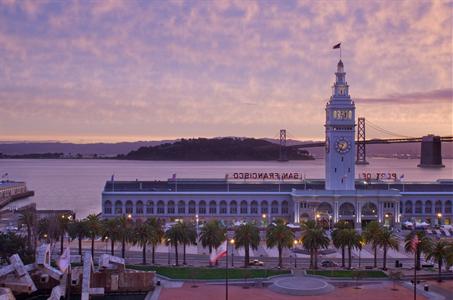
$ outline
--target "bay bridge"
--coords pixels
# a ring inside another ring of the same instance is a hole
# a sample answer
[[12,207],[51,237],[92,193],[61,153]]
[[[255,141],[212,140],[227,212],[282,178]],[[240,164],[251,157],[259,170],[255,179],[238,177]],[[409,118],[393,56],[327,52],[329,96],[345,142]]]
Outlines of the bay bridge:
[[[443,142],[453,142],[453,136],[442,136],[429,135],[421,137],[412,137],[403,135],[387,130],[372,122],[367,120],[359,116],[357,124],[357,136],[355,141],[356,151],[356,164],[360,165],[367,164],[366,155],[366,145],[375,144],[415,143],[421,143],[420,162],[419,167],[443,167],[442,163],[441,144]],[[287,145],[287,129],[280,129],[279,142],[280,147],[279,156],[279,161],[288,161],[287,152],[288,148],[294,148],[301,149],[306,148],[325,147],[325,141],[303,143],[297,144]],[[391,136],[388,138],[378,138],[366,139],[366,128],[368,127],[379,133]]]

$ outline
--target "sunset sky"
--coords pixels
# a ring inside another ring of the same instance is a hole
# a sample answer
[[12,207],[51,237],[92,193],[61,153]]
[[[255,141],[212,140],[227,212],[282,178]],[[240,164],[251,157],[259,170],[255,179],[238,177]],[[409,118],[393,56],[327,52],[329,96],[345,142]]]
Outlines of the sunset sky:
[[[305,139],[321,139],[324,135],[325,104],[330,95],[340,51],[331,49],[334,44],[342,41],[342,56],[352,97],[356,103],[358,115],[386,129],[407,136],[419,136],[431,133],[442,135],[453,135],[452,20],[453,4],[449,1],[143,1],[26,1],[0,0],[0,140],[54,140],[79,142],[153,140],[186,137],[248,136],[253,137],[276,137],[280,128],[287,128],[290,138]],[[390,137],[368,128],[369,137]]]

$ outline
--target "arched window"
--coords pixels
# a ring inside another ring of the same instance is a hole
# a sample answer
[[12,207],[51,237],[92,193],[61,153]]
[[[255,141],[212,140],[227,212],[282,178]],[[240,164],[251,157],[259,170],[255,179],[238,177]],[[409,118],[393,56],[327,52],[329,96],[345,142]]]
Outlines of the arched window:
[[268,202],[266,201],[262,201],[261,204],[261,214],[268,214]]
[[233,201],[230,202],[230,214],[237,214],[237,202],[233,200]]
[[422,202],[419,200],[418,199],[415,203],[415,213],[417,214],[421,214],[422,212]]
[[344,203],[342,203],[339,208],[339,215],[342,216],[354,216],[355,214],[355,209],[354,205],[348,202]]
[[160,199],[157,203],[157,214],[164,214],[165,212],[165,206],[163,201],[161,200]]
[[220,214],[226,214],[227,212],[227,204],[225,200],[222,200],[220,203]]
[[363,216],[374,216],[378,214],[378,210],[376,205],[374,203],[370,202],[366,202],[362,207],[362,211],[361,212]]
[[147,201],[146,208],[146,213],[149,214],[154,214],[154,203],[151,201]]
[[133,205],[132,201],[128,200],[126,203],[126,214],[132,214],[133,212]]
[[447,214],[451,214],[452,212],[452,202],[449,200],[445,202],[445,207],[444,207],[446,215]]
[[199,214],[206,214],[206,202],[204,201],[200,201],[199,204],[199,210],[198,208]]
[[273,214],[277,214],[279,213],[278,202],[274,200],[273,202],[272,200],[271,207],[271,213]]
[[171,200],[172,201],[167,202],[167,214],[175,214],[175,202]]
[[144,212],[143,207],[143,203],[140,199],[138,202],[137,200],[136,207],[136,214],[143,214]]
[[432,212],[432,202],[429,200],[428,199],[425,203],[425,213],[427,214],[431,214]]
[[122,214],[123,212],[123,205],[121,201],[119,200],[118,199],[115,203],[115,214]]
[[258,202],[256,201],[252,201],[251,203],[250,212],[252,214],[256,214],[254,215],[258,214]]
[[217,214],[217,204],[213,199],[211,202],[210,200],[209,207],[209,214]]
[[[333,209],[331,204],[326,202],[321,202],[316,209],[317,213],[331,215],[333,214]],[[303,208],[307,208],[306,205],[308,203],[302,203],[306,206]]]
[[189,202],[189,214],[196,214],[196,205],[195,200],[194,202],[193,200]]
[[240,213],[243,214],[247,214],[248,212],[248,205],[246,201],[244,199],[242,202],[241,200],[240,207]]
[[289,209],[288,206],[288,200],[287,202],[286,200],[282,202],[281,205],[281,214],[288,214]]
[[409,213],[411,214],[413,213],[412,202],[408,200],[405,203],[405,213]]
[[178,203],[178,214],[185,214],[185,202],[181,200]]
[[107,214],[111,214],[112,212],[112,204],[110,200],[106,200],[104,203],[104,213]]
[[442,211],[442,202],[439,200],[438,199],[435,203],[435,213],[441,213]]

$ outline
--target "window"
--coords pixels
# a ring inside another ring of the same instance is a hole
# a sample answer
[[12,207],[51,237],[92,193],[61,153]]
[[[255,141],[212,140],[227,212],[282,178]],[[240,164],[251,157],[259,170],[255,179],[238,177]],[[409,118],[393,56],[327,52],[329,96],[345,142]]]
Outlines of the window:
[[227,205],[226,200],[225,202],[224,200],[220,202],[220,214],[226,214],[227,212]]
[[278,208],[278,202],[274,200],[273,202],[272,200],[271,207],[271,213],[273,214],[277,214],[279,213]]
[[165,209],[164,204],[164,203],[161,199],[159,202],[158,200],[157,207],[157,214],[164,214]]
[[435,203],[435,213],[441,213],[442,211],[442,204],[440,200],[437,200]]
[[132,201],[128,200],[126,203],[126,214],[132,214],[133,212],[133,206]]
[[281,204],[281,213],[284,214],[288,214],[288,203],[287,201],[283,201]]
[[214,201],[210,201],[209,206],[209,213],[212,214],[217,214],[217,203]]
[[429,200],[425,202],[425,213],[427,214],[431,214],[432,212],[432,202]]
[[206,202],[204,201],[200,201],[199,204],[199,210],[198,208],[199,214],[206,214]]
[[237,203],[236,201],[232,201],[231,203],[230,201],[230,214],[237,214]]
[[154,203],[152,201],[148,201],[146,205],[146,213],[149,214],[154,214]]
[[104,213],[107,214],[111,214],[112,212],[112,204],[110,200],[106,200],[108,201],[105,201],[104,206]]
[[261,214],[267,214],[268,212],[268,202],[266,201],[262,201],[261,204]]
[[450,214],[452,213],[452,202],[449,200],[445,202],[445,213]]
[[195,201],[190,201],[189,204],[189,214],[196,214],[196,206]]
[[185,214],[185,202],[181,200],[178,203],[178,214]]
[[143,204],[143,203],[140,199],[138,202],[137,200],[136,207],[136,214],[142,214],[144,213]]
[[417,214],[421,214],[422,212],[422,203],[419,199],[417,202],[416,200],[415,207],[415,213]]
[[256,214],[254,215],[258,214],[258,203],[256,201],[252,201],[250,211],[251,214]]
[[408,201],[406,201],[405,204],[405,213],[410,213],[410,215],[413,211],[412,206],[412,202]]
[[175,214],[175,205],[174,201],[169,201],[167,204],[167,213],[170,214]]
[[248,212],[248,205],[246,201],[244,200],[245,201],[241,201],[240,208],[240,213],[243,214],[247,214]]

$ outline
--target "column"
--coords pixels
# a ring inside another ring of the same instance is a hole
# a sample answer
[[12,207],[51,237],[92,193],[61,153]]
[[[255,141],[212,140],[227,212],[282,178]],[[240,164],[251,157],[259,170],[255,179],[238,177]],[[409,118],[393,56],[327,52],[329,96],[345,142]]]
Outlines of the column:
[[396,224],[400,223],[399,216],[399,201],[398,201],[394,203],[394,220],[395,224]]
[[337,223],[339,220],[339,204],[337,200],[334,203],[334,223]]
[[356,210],[355,208],[356,214],[356,223],[355,225],[356,229],[361,229],[361,206],[362,206],[361,202],[356,200]]
[[300,223],[300,202],[298,200],[294,200],[294,223],[296,224]]

